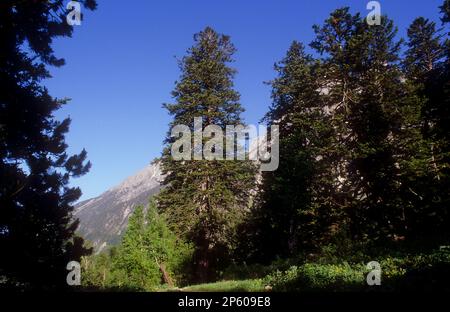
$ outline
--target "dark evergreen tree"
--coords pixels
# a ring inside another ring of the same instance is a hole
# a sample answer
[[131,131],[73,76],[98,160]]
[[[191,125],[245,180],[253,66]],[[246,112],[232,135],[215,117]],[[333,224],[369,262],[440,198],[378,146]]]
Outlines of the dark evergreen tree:
[[446,51],[444,67],[442,94],[442,98],[440,108],[440,112],[441,118],[439,122],[439,128],[438,132],[440,137],[442,137],[441,142],[442,147],[441,150],[443,155],[442,159],[442,163],[445,164],[442,168],[442,177],[441,182],[439,185],[439,190],[442,194],[439,199],[442,203],[440,206],[440,212],[446,214],[446,219],[443,226],[447,229],[450,229],[450,214],[447,209],[450,205],[450,28],[450,0],[445,0],[443,5],[441,7],[442,18],[441,19],[447,30],[447,37],[446,35],[444,44]]
[[329,123],[333,130],[330,141],[326,149],[329,160],[329,168],[322,178],[322,182],[331,185],[323,191],[324,196],[319,195],[317,202],[322,206],[326,204],[328,213],[334,216],[334,221],[329,230],[329,238],[337,237],[342,238],[350,235],[349,231],[352,223],[352,204],[354,193],[349,175],[349,164],[352,156],[351,143],[353,139],[352,132],[349,122],[352,104],[356,101],[358,86],[358,78],[352,74],[360,53],[352,47],[352,40],[357,36],[361,19],[359,14],[353,15],[349,12],[349,8],[342,8],[334,11],[322,26],[317,25],[313,26],[316,36],[311,45],[321,56],[321,65],[322,77],[318,77],[322,94],[323,108],[329,117]]
[[[445,55],[443,71],[442,88],[442,95],[439,101],[440,103],[437,114],[441,116],[436,126],[439,137],[442,137],[443,145],[442,149],[444,154],[446,164],[447,164],[445,173],[446,177],[450,177],[449,167],[450,159],[450,28],[450,0],[445,0],[443,5],[440,7],[442,16],[441,20],[446,29],[447,34],[444,41]],[[450,185],[447,180],[445,187]]]
[[420,17],[415,20],[408,29],[408,48],[404,62],[405,74],[410,84],[414,85],[418,94],[424,101],[421,112],[421,131],[426,143],[428,158],[428,173],[422,178],[416,181],[415,192],[420,194],[420,201],[416,201],[415,214],[414,220],[417,228],[414,234],[422,236],[427,235],[442,236],[442,231],[447,229],[448,213],[444,207],[448,206],[448,180],[446,171],[448,166],[448,151],[446,141],[445,127],[448,122],[448,111],[445,107],[445,100],[444,87],[446,78],[445,53],[445,46],[441,40],[443,36],[436,28],[435,23]]
[[417,95],[415,87],[406,81],[399,67],[399,50],[401,42],[395,42],[396,30],[392,21],[382,16],[381,25],[370,26],[357,14],[351,15],[348,8],[335,10],[322,27],[315,26],[317,37],[312,45],[318,52],[323,53],[323,71],[325,75],[322,88],[327,91],[324,96],[335,132],[335,141],[330,147],[336,157],[332,169],[333,175],[328,176],[336,183],[331,199],[342,218],[336,225],[338,232],[345,232],[351,239],[366,240],[395,240],[402,237],[409,232],[417,201],[422,200],[415,183],[424,176],[428,168],[426,144],[420,131],[420,114],[423,102]]
[[450,23],[450,0],[444,0],[443,4],[440,7],[440,11],[442,15],[441,20],[443,24]]
[[419,18],[415,19],[408,29],[407,33],[408,35],[407,50],[404,62],[407,71],[411,79],[422,79],[426,75],[434,71],[444,56],[444,50],[441,43],[442,35],[439,35],[438,31],[436,28],[436,24],[420,16]]
[[417,95],[414,87],[406,80],[399,67],[399,50],[402,42],[395,39],[397,31],[392,20],[383,15],[380,25],[369,26],[363,19],[360,23],[360,29],[350,45],[360,57],[355,59],[355,67],[351,74],[358,79],[358,91],[352,104],[349,120],[353,139],[350,145],[353,155],[349,165],[353,187],[354,205],[353,211],[357,211],[353,221],[361,231],[356,230],[355,234],[366,235],[375,240],[398,240],[410,233],[415,204],[420,198],[414,182],[425,174],[427,170],[426,160],[428,156],[426,152],[426,147],[420,131],[420,114],[423,102]]
[[[243,219],[247,211],[255,178],[255,168],[249,161],[227,160],[205,160],[175,161],[170,152],[171,147],[175,140],[169,132],[166,142],[167,146],[162,156],[162,168],[166,176],[163,183],[165,187],[158,197],[159,208],[168,216],[169,223],[178,235],[187,239],[195,244],[194,261],[196,279],[202,281],[214,279],[216,269],[225,264],[236,245],[237,235],[237,226]],[[221,35],[209,27],[194,36],[195,44],[180,62],[181,77],[173,93],[176,104],[165,104],[165,107],[173,117],[170,127],[181,124],[188,125],[193,132],[194,117],[203,117],[203,126],[218,125],[225,134],[226,125],[237,125],[243,122],[239,116],[243,109],[239,103],[239,94],[233,90],[232,79],[236,71],[228,66],[235,49],[228,36]],[[209,139],[203,137],[203,143]]]
[[[72,219],[73,203],[81,196],[81,191],[68,185],[70,178],[86,174],[91,163],[85,163],[86,151],[69,157],[66,152],[65,135],[69,128],[70,118],[58,122],[52,114],[68,100],[52,98],[42,84],[42,80],[51,77],[46,66],[62,66],[65,60],[56,58],[51,47],[54,37],[71,36],[73,28],[67,24],[65,2],[61,0],[21,1],[5,0],[0,3],[0,164],[0,248],[2,252],[0,263],[0,275],[6,278],[8,285],[23,287],[50,287],[66,284],[66,266],[69,261],[79,260],[80,256],[89,252],[83,246],[83,240],[74,235],[79,222]],[[97,3],[93,0],[80,1],[89,9],[95,9]]]
[[330,183],[319,183],[320,177],[327,169],[327,154],[324,149],[333,131],[328,125],[328,117],[322,108],[318,80],[320,68],[311,56],[305,53],[303,45],[297,42],[293,42],[284,59],[274,66],[278,74],[277,78],[271,82],[273,104],[265,118],[268,125],[278,125],[280,130],[280,166],[276,171],[263,173],[262,186],[255,210],[257,229],[252,240],[259,243],[259,258],[263,261],[271,260],[278,256],[291,256],[300,251],[310,250],[323,238],[324,219],[330,217],[329,213],[319,200],[319,192],[322,199],[324,188],[331,187]]
[[[421,239],[447,231],[448,213],[444,207],[448,206],[448,111],[446,92],[448,63],[444,57],[444,46],[434,24],[423,18],[416,19],[408,31],[409,39],[405,60],[401,60],[399,54],[402,41],[396,39],[397,31],[392,20],[383,15],[380,25],[371,26],[358,14],[351,14],[347,7],[333,12],[323,25],[315,25],[316,38],[311,45],[322,57],[317,61],[305,54],[299,44],[293,44],[286,57],[276,68],[279,73],[278,78],[272,82],[274,103],[266,117],[267,122],[280,124],[280,166],[277,172],[263,174],[263,182],[257,226],[251,230],[258,233],[266,245],[258,248],[266,261],[272,247],[278,255],[287,255],[331,242],[339,244],[346,237],[353,241],[381,243]],[[447,1],[442,8],[445,22],[446,10]]]
[[420,16],[412,23],[408,29],[408,40],[407,44],[408,48],[403,63],[406,77],[417,85],[419,94],[424,97],[426,101],[422,110],[423,130],[423,134],[428,137],[433,136],[433,128],[439,118],[438,113],[439,107],[435,106],[439,101],[439,97],[441,92],[443,73],[443,58],[445,54],[445,49],[441,42],[442,36],[438,31],[434,22],[432,22]]

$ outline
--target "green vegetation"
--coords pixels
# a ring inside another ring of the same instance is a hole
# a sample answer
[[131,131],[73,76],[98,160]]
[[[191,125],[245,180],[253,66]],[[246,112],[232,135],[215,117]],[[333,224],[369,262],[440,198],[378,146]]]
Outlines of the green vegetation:
[[278,270],[268,275],[264,280],[264,284],[271,285],[274,291],[387,291],[400,290],[423,291],[450,290],[446,281],[450,276],[450,253],[446,250],[439,250],[426,253],[412,254],[405,252],[399,252],[395,255],[380,255],[377,259],[382,269],[381,276],[382,286],[369,287],[366,282],[366,278],[370,270],[366,265],[370,260],[366,257],[365,261],[361,260],[357,262],[338,261],[334,259],[331,264],[326,258],[319,258],[314,262],[309,262],[296,266],[292,266],[286,270]]
[[191,246],[178,239],[168,228],[165,219],[157,213],[155,202],[151,201],[147,210],[141,206],[136,208],[129,220],[128,228],[120,245],[100,255],[84,258],[82,263],[84,272],[83,285],[87,287],[97,287],[101,289],[114,288],[126,290],[157,290],[162,284],[166,284],[170,287],[183,282],[185,278],[187,265],[192,253]]

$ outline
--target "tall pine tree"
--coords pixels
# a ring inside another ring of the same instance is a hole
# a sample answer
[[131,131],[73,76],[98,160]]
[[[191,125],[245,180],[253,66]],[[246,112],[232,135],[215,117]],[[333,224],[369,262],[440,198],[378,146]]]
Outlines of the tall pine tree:
[[328,170],[323,176],[322,181],[332,183],[323,196],[319,195],[317,204],[328,206],[327,213],[334,216],[334,221],[329,230],[329,236],[348,237],[351,226],[351,204],[354,196],[349,174],[349,165],[352,153],[350,143],[353,139],[349,120],[352,104],[355,100],[358,88],[357,79],[352,73],[355,61],[359,57],[358,52],[351,47],[352,39],[358,34],[358,28],[361,18],[359,14],[353,15],[349,12],[349,8],[343,8],[333,11],[323,25],[313,25],[316,36],[311,45],[320,55],[322,77],[318,77],[322,94],[323,108],[329,117],[329,123],[333,130],[326,152],[330,161]]
[[320,67],[311,56],[305,53],[303,44],[294,41],[283,60],[275,65],[278,76],[271,82],[273,103],[264,120],[270,125],[278,125],[280,130],[280,166],[275,172],[263,172],[262,187],[256,204],[255,215],[257,227],[253,240],[259,243],[259,260],[268,261],[278,256],[291,256],[301,251],[310,250],[322,240],[326,228],[332,224],[332,217],[327,210],[327,205],[321,200],[327,191],[332,190],[332,184],[320,178],[328,171],[328,155],[324,147],[328,145],[332,132],[327,116],[322,106],[319,84]]
[[420,131],[420,114],[423,102],[417,95],[415,89],[404,76],[399,66],[399,52],[402,41],[396,40],[397,29],[387,16],[382,16],[380,25],[368,25],[364,19],[360,21],[357,35],[351,40],[351,47],[360,57],[355,57],[352,75],[357,78],[358,91],[352,104],[349,119],[353,139],[349,145],[352,151],[352,159],[349,165],[350,179],[353,185],[354,206],[352,210],[355,211],[353,223],[356,227],[355,235],[366,235],[376,240],[398,240],[410,233],[414,212],[414,208],[421,196],[415,186],[415,181],[427,173],[427,160],[426,146]]
[[[255,168],[249,161],[227,160],[200,160],[180,161],[174,160],[170,152],[171,147],[175,140],[169,131],[166,141],[167,145],[162,158],[163,173],[166,174],[163,184],[165,188],[158,197],[159,208],[168,216],[168,221],[177,234],[194,243],[195,249],[194,256],[195,278],[200,281],[213,279],[218,268],[226,263],[237,242],[237,226],[243,219],[248,210],[249,201],[255,178]],[[225,132],[227,125],[237,125],[243,122],[239,116],[243,109],[239,102],[239,95],[233,88],[233,77],[236,71],[229,67],[235,49],[228,36],[218,34],[212,29],[208,27],[194,36],[195,44],[180,62],[181,76],[172,94],[177,103],[163,105],[173,117],[170,127],[181,124],[188,125],[193,132],[194,117],[202,117],[204,126],[215,124]],[[210,139],[203,137],[203,144]],[[189,151],[193,156],[193,150]]]
[[421,200],[416,203],[416,224],[418,228],[417,235],[429,234],[442,236],[442,231],[448,229],[448,216],[447,209],[449,197],[448,188],[448,172],[446,172],[448,165],[448,149],[446,150],[445,125],[448,120],[448,112],[445,107],[445,82],[446,78],[445,53],[445,45],[441,40],[443,36],[436,28],[435,23],[419,16],[411,25],[408,30],[407,50],[404,62],[404,71],[409,82],[415,86],[417,93],[423,100],[423,105],[421,111],[421,131],[426,144],[428,158],[428,174],[421,179],[416,181],[416,188],[421,195]]
[[324,55],[322,59],[324,76],[322,86],[325,104],[331,116],[331,123],[334,129],[334,142],[329,146],[335,157],[329,178],[336,183],[331,199],[341,220],[336,225],[338,231],[346,233],[351,239],[366,240],[395,240],[409,233],[414,217],[414,207],[421,198],[415,183],[426,174],[428,168],[426,144],[420,131],[420,114],[423,102],[417,95],[415,87],[406,80],[399,66],[399,50],[401,43],[395,40],[396,32],[393,22],[385,16],[381,18],[381,24],[371,26],[357,14],[352,15],[347,7],[334,11],[321,27],[315,25],[316,37],[311,46]]

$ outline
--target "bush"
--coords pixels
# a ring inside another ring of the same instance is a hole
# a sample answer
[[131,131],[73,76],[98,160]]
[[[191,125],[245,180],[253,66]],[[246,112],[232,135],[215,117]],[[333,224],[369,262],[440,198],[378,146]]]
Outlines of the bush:
[[401,290],[418,291],[450,290],[447,282],[450,278],[450,253],[447,248],[429,253],[401,254],[380,256],[373,259],[379,262],[381,267],[381,286],[372,287],[367,285],[366,280],[369,270],[366,266],[366,262],[350,263],[341,260],[334,264],[323,263],[326,259],[322,257],[319,262],[311,263],[305,263],[299,266],[292,266],[286,270],[277,270],[266,276],[264,280],[265,284],[272,286],[274,291],[397,291]]
[[273,291],[335,291],[356,290],[364,285],[366,270],[364,265],[360,265],[352,267],[347,263],[337,264],[327,264],[307,263],[299,267],[293,266],[288,270],[283,272],[279,271],[269,275],[265,278],[265,283],[273,287]]
[[417,291],[450,290],[448,283],[450,279],[450,253],[448,249],[442,248],[441,250],[435,251],[427,254],[423,253],[419,254],[409,254],[402,257],[387,257],[380,262],[383,269],[383,278],[388,289],[393,290],[412,290]]

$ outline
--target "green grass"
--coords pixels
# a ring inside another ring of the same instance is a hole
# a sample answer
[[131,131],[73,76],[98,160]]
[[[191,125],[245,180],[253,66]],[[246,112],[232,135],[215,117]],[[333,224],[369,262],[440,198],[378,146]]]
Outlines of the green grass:
[[213,283],[194,285],[186,287],[181,289],[181,291],[192,292],[260,292],[265,291],[263,281],[260,279],[248,279],[246,280],[238,280],[222,281]]

